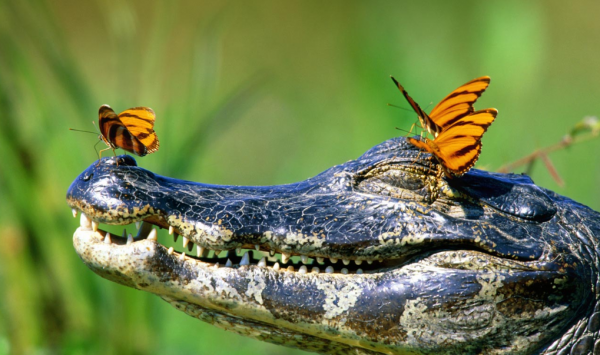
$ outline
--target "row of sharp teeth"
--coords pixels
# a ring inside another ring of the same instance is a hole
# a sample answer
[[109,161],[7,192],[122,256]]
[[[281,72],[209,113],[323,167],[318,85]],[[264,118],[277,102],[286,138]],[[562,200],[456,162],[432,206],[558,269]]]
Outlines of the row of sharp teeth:
[[[124,228],[122,237],[127,239],[126,245],[132,244],[137,239],[143,239],[142,236],[147,233],[146,239],[151,240],[157,240],[157,229],[150,227],[150,224],[143,222],[135,222],[138,233],[135,239],[131,233],[128,234]],[[99,224],[82,213],[80,219],[80,226],[82,230],[92,230],[96,233]],[[206,257],[210,249],[197,245],[197,257]],[[293,265],[282,267],[279,262],[275,262],[272,267],[275,270],[284,269],[290,271],[296,271]],[[194,244],[187,237],[182,237],[183,247],[191,251]],[[250,265],[250,260],[249,253],[245,252],[239,264],[241,266],[246,265]],[[292,254],[281,253],[281,264],[287,264]],[[265,256],[256,264],[260,267],[267,267],[267,260]],[[104,243],[111,244],[112,242],[110,233],[106,232],[104,239]],[[307,265],[301,265],[298,270],[299,273],[304,274],[308,272]],[[178,234],[174,233],[174,228],[170,225],[168,234],[172,235],[177,242]],[[303,254],[300,261],[304,264],[309,264],[309,257]],[[334,267],[330,265],[325,268],[325,273],[334,273]],[[319,273],[321,268],[314,266],[309,270],[313,273]],[[315,257],[316,261],[321,264],[325,262],[325,258],[321,257]],[[229,267],[233,266],[232,261],[228,258],[224,266]],[[342,259],[343,265],[349,265],[352,261],[348,259]],[[340,260],[336,258],[329,258],[329,260],[333,265]],[[349,269],[343,268],[339,271],[343,274],[349,274]],[[170,254],[176,253],[172,246],[166,251]],[[181,251],[179,259],[185,260],[186,254]],[[214,250],[214,257],[218,256],[223,250]],[[78,213],[76,209],[72,209],[73,218],[76,218]],[[364,260],[354,260],[355,265],[361,265]],[[363,274],[363,269],[356,269],[355,274]],[[276,252],[270,249],[269,253],[271,257],[275,256]],[[237,248],[236,253],[241,254],[242,248]],[[259,245],[255,245],[255,250],[260,251]],[[374,260],[367,260],[367,264],[372,264]],[[217,268],[220,266],[218,262],[213,266]],[[151,228],[151,231],[146,231]]]

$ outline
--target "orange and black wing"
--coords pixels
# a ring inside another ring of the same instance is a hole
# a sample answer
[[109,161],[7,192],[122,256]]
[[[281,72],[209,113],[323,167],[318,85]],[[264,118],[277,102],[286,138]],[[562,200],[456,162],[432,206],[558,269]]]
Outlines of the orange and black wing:
[[481,152],[482,145],[481,140],[483,135],[494,120],[497,114],[497,110],[493,109],[486,109],[471,113],[470,115],[464,117],[453,125],[443,131],[433,140],[420,141],[413,138],[408,138],[409,142],[419,148],[427,151],[434,155],[443,167],[445,172],[448,177],[463,175],[474,166]]
[[117,114],[113,111],[111,107],[107,105],[102,105],[99,110],[99,128],[103,139],[107,145],[111,146],[111,141],[109,133],[110,133],[112,127],[117,126],[117,127],[122,125],[119,119]]
[[437,125],[442,127],[442,131],[451,126],[462,118],[474,112],[473,106],[475,102],[489,86],[490,81],[490,77],[485,76],[470,81],[455,90],[447,96],[437,105],[433,109],[429,115],[430,119]]
[[400,83],[396,81],[394,77],[390,77],[402,93],[417,114],[420,122],[423,128],[424,128],[431,134],[435,137],[442,131],[442,127],[431,119],[409,95]]
[[494,120],[497,114],[497,110],[493,109],[485,109],[473,113],[463,118],[446,130],[436,138],[435,142],[440,153],[439,157],[442,161],[444,168],[455,176],[459,176],[464,174],[474,166],[481,152],[482,145],[481,140],[483,135]]
[[[158,150],[159,146],[159,142],[156,134],[154,130],[155,114],[151,108],[145,107],[136,107],[124,111],[119,114],[119,118],[128,131],[133,137],[131,144],[138,155],[144,155],[152,153]],[[137,152],[142,152],[143,150],[144,154],[138,154]]]
[[99,125],[102,136],[106,144],[113,148],[120,148],[138,156],[144,156],[158,150],[159,144],[156,134],[153,130],[155,115],[152,109],[144,107],[138,107],[126,110],[118,115],[107,105],[102,105],[99,111]]

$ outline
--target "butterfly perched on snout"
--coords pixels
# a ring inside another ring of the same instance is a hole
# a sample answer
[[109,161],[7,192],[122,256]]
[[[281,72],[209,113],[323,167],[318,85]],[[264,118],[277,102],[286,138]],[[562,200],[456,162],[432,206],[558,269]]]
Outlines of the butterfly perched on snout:
[[423,128],[434,137],[433,139],[425,138],[418,140],[414,138],[408,138],[409,142],[415,146],[432,154],[439,161],[446,176],[450,178],[463,175],[474,166],[481,152],[482,147],[481,138],[496,117],[498,111],[493,108],[475,111],[473,106],[475,102],[487,88],[490,81],[489,77],[485,76],[470,81],[453,91],[438,104],[433,109],[429,114],[425,113],[415,101],[411,98],[403,87],[392,76],[392,79],[415,111]]
[[143,156],[157,151],[159,147],[159,142],[156,134],[154,130],[155,114],[151,108],[145,107],[135,107],[126,110],[117,115],[109,105],[102,105],[99,110],[99,126],[101,134],[100,139],[109,147],[100,151],[99,156],[104,150],[112,149],[115,154],[115,149],[120,148],[131,153],[139,156]]

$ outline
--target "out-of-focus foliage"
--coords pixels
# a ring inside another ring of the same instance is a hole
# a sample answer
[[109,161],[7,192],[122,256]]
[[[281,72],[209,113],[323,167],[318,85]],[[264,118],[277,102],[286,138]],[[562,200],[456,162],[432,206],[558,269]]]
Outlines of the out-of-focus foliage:
[[[162,146],[157,153],[137,160],[139,164],[160,174],[218,184],[268,185],[302,180],[334,165],[354,158],[372,146],[402,133],[393,127],[408,129],[415,120],[414,113],[386,106],[389,102],[409,108],[389,78],[392,73],[420,104],[435,103],[460,84],[482,75],[490,75],[493,83],[475,107],[496,107],[500,114],[483,139],[484,147],[478,167],[493,170],[538,148],[556,142],[586,116],[599,115],[600,2],[592,1],[430,1],[426,2],[376,1],[145,1],[4,0],[0,8],[0,353],[73,354],[193,353],[202,354],[285,354],[302,353],[248,339],[213,327],[180,313],[157,297],[108,282],[85,268],[72,249],[71,236],[77,226],[63,198],[72,179],[97,158],[94,147],[96,136],[68,131],[69,127],[92,130],[98,107],[106,102],[118,111],[135,106],[151,106],[157,113],[156,129]],[[600,206],[600,141],[593,140],[553,153],[552,162],[567,186],[559,188],[544,168],[532,172],[535,182],[599,210]]]

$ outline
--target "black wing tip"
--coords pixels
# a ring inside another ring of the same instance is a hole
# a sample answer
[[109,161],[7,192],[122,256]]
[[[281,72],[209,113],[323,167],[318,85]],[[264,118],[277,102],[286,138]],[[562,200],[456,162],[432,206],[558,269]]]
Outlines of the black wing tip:
[[130,110],[141,110],[149,112],[153,114],[155,114],[154,110],[152,108],[143,106],[138,106],[140,107],[134,107],[127,109]]
[[104,104],[100,106],[99,111],[100,115],[102,112],[109,111],[115,112],[114,111],[109,105],[105,104]]
[[405,96],[407,95],[406,91],[402,85],[392,76],[390,76],[394,83],[397,87]]
[[478,110],[471,113],[468,115],[473,115],[481,113],[489,113],[493,115],[495,119],[496,115],[497,117],[498,111],[498,110],[494,108],[488,108],[486,109]]

